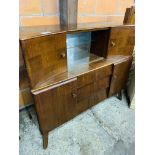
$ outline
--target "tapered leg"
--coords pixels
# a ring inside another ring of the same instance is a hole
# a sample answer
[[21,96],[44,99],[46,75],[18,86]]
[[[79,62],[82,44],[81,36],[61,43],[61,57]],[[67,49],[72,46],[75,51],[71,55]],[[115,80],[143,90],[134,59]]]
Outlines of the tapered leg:
[[43,137],[43,148],[46,149],[48,145],[48,133],[42,135]]

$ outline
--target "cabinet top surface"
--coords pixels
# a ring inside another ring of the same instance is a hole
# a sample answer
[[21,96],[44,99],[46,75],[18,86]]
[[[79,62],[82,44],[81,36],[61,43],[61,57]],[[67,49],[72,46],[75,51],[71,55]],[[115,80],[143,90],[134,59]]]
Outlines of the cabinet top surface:
[[61,33],[72,33],[82,31],[88,31],[99,30],[106,29],[111,27],[120,26],[125,26],[123,25],[114,24],[92,23],[80,23],[82,24],[72,25],[65,26],[61,25],[54,25],[38,26],[32,26],[20,27],[19,30],[19,36],[20,40],[25,40],[38,37],[54,34]]

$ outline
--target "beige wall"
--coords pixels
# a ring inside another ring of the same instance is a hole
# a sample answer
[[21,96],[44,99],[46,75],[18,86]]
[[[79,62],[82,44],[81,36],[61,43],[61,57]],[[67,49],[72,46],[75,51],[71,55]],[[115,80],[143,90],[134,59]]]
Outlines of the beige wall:
[[[134,0],[78,0],[78,22],[82,23],[89,22],[109,22],[122,23],[123,21],[124,16],[126,8],[131,6],[134,5]],[[20,26],[45,25],[50,25],[59,24],[59,0],[19,0],[19,4]]]

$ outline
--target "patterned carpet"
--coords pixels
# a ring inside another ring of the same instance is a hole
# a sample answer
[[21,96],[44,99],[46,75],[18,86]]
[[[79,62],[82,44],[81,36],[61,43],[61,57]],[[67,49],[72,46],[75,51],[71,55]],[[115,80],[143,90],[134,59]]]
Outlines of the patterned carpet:
[[[28,109],[29,110],[24,110],[20,112],[20,138],[21,136],[20,143],[20,149],[19,151],[20,155],[134,155],[135,147],[135,130],[134,132],[135,120],[134,122],[135,117],[134,110],[128,108],[126,101],[124,96],[122,102],[115,97],[110,97],[112,98],[107,99],[90,109],[79,115],[72,120],[68,122],[57,128],[49,133],[49,142],[48,147],[45,151],[42,146],[42,137],[39,130],[35,111],[33,106]],[[31,113],[32,118],[30,119],[29,114],[28,116],[28,111]]]

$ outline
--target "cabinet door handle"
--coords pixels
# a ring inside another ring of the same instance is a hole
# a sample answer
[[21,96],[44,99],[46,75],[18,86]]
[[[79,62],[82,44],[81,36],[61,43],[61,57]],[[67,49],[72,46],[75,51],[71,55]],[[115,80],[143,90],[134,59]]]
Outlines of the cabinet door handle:
[[72,97],[75,98],[77,97],[77,94],[73,93],[72,92]]
[[113,41],[111,41],[111,46],[114,47],[116,46],[116,43]]
[[66,53],[64,52],[63,51],[60,55],[61,58],[65,58],[66,57]]

